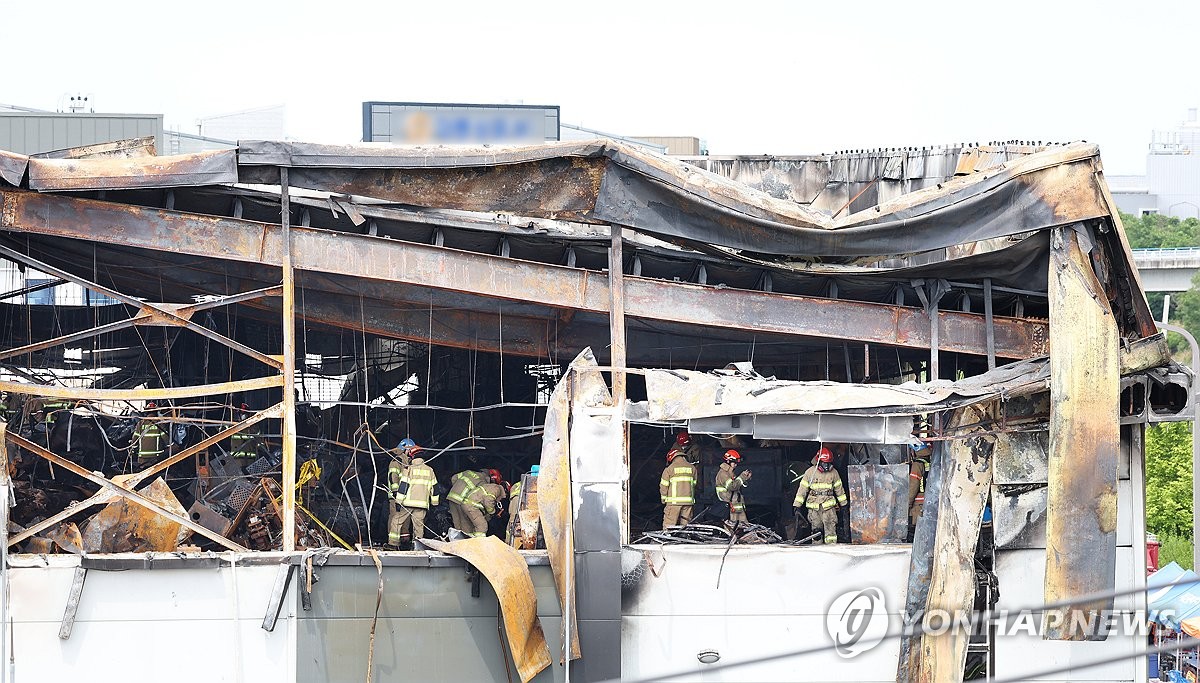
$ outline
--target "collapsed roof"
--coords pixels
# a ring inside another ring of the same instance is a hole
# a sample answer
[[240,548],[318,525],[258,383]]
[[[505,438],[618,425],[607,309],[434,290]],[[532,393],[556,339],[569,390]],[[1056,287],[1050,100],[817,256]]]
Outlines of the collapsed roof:
[[[563,361],[589,345],[604,357],[608,333],[607,249],[611,225],[622,226],[630,362],[639,365],[712,366],[752,354],[757,365],[806,362],[829,367],[829,342],[888,345],[893,373],[934,346],[981,363],[984,356],[1021,360],[1047,354],[1046,287],[1050,226],[1095,225],[1109,296],[1127,342],[1156,333],[1103,180],[1097,147],[1085,144],[1048,147],[997,146],[872,152],[779,160],[750,158],[717,168],[742,177],[753,166],[764,190],[614,141],[590,141],[518,147],[401,147],[379,144],[340,146],[279,142],[242,142],[238,149],[173,157],[135,156],[126,145],[115,157],[46,159],[1,153],[4,244],[73,273],[91,275],[103,263],[107,283],[131,295],[185,304],[194,296],[232,294],[280,282],[279,167],[287,168],[289,186],[310,190],[293,199],[292,246],[308,322],[399,338]],[[277,299],[249,302],[267,321],[276,319]],[[823,349],[824,360],[796,358]],[[932,310],[940,322],[936,330],[927,323]]]

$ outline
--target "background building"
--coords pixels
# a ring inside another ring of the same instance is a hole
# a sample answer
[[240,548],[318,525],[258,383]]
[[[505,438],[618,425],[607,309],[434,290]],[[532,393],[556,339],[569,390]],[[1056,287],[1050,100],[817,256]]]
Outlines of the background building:
[[1149,213],[1155,213],[1181,218],[1200,218],[1200,122],[1197,108],[1187,110],[1186,120],[1172,130],[1153,132],[1144,175],[1106,175],[1110,188],[1120,210],[1139,216]]

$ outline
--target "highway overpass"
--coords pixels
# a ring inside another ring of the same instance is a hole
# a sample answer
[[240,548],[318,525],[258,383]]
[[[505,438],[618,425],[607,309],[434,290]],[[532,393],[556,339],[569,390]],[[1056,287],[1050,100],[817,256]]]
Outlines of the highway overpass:
[[1200,268],[1200,247],[1170,249],[1133,249],[1134,260],[1140,275],[1143,287],[1146,292],[1167,292],[1184,291],[1190,289],[1193,277]]

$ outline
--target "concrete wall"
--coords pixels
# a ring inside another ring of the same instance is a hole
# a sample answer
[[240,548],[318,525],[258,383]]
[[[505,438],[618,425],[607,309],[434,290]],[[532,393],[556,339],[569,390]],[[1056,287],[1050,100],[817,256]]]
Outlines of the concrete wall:
[[[13,675],[2,680],[120,682],[167,679],[173,683],[251,682],[265,683],[365,681],[370,630],[379,578],[370,559],[364,556],[334,558],[328,567],[317,567],[310,612],[303,610],[295,573],[273,632],[261,628],[278,571],[279,554],[262,554],[252,560],[263,564],[230,568],[228,561],[181,560],[159,553],[156,560],[147,563],[143,555],[129,555],[111,565],[112,571],[89,568],[73,632],[67,641],[57,637],[79,557],[71,556],[15,556],[10,570],[14,665]],[[455,558],[406,552],[385,556],[384,591],[375,637],[375,681],[508,681],[498,628],[497,599],[486,579],[481,579],[479,597],[473,597],[464,562]],[[560,616],[551,574],[544,554],[531,559],[539,613],[555,662],[559,659]],[[555,663],[533,680],[542,683],[563,679],[563,668]],[[332,564],[337,559],[353,566]]]
[[[826,628],[826,615],[835,596],[873,586],[882,589],[890,630],[900,630],[910,558],[909,545],[774,547],[734,546],[720,569],[724,546],[638,546],[659,574],[646,570],[639,582],[624,592],[622,604],[622,677],[637,678],[687,672],[680,680],[729,681],[895,681],[900,646],[899,639],[885,640],[874,648],[849,659],[832,651],[832,640]],[[701,649],[717,650],[722,665],[796,650],[829,647],[820,653],[711,672],[696,658]]]
[[275,567],[210,568],[112,571],[89,569],[72,634],[68,640],[59,639],[59,631],[78,559],[74,556],[49,556],[46,567],[34,566],[10,569],[13,671],[9,681],[56,681],[85,680],[95,683],[169,679],[173,683],[255,681],[259,683],[284,683],[294,680],[296,632],[293,606],[286,603],[277,628],[269,634],[260,627],[276,573]]

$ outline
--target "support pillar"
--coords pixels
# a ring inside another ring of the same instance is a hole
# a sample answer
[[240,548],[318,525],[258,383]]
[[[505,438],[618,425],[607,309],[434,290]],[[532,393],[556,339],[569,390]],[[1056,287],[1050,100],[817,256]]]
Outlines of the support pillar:
[[296,341],[294,307],[295,293],[292,257],[288,168],[280,167],[281,202],[281,219],[283,243],[282,274],[282,374],[283,378],[282,395],[283,410],[282,429],[282,462],[283,552],[295,551],[296,435],[295,375]]

